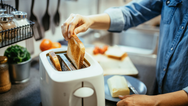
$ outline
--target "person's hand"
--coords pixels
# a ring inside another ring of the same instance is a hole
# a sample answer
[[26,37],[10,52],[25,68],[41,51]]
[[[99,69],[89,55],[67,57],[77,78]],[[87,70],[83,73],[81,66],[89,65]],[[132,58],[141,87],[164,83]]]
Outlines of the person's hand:
[[133,94],[135,95],[131,95],[119,96],[120,99],[123,99],[117,103],[117,106],[153,106],[154,102],[155,103],[151,96],[143,95],[139,95]]
[[64,35],[65,40],[66,40],[68,41],[71,36],[71,35],[81,33],[79,32],[83,32],[85,31],[91,26],[92,22],[92,21],[89,17],[85,16],[83,16],[76,14],[71,14],[68,18],[63,24],[61,27],[62,33],[63,37]]

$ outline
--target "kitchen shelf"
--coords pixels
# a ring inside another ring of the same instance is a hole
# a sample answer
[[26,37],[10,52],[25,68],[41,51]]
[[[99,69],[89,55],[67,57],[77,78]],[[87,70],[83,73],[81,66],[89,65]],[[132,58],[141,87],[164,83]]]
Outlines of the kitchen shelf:
[[[33,32],[33,26],[35,23],[31,21],[29,21],[29,24],[13,28],[6,30],[0,31],[0,48],[11,45],[13,44],[27,39],[33,37],[34,33]],[[18,11],[15,8],[10,5],[6,4],[4,4],[0,3],[0,8],[4,8],[6,9],[8,14],[9,14],[13,11]]]

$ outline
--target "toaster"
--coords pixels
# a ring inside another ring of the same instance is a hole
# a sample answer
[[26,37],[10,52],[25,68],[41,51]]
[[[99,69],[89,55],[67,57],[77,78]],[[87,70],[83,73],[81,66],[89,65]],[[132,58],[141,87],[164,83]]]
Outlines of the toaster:
[[[50,50],[45,51],[39,54],[39,63],[40,83],[40,89],[41,101],[43,106],[105,106],[104,82],[103,74],[103,70],[102,68],[96,60],[89,54],[87,52],[85,53],[84,62],[85,65],[80,69],[71,70],[73,69],[67,70],[70,68],[70,64],[68,65],[67,61],[70,63],[72,62],[67,58],[67,60],[66,60],[62,59],[66,57],[66,48],[61,48],[57,49],[52,49],[58,57],[60,61],[60,59],[64,60],[59,62],[64,65],[60,66],[65,69],[62,71],[58,71],[54,66],[52,63],[48,54]],[[66,67],[64,66],[65,64],[68,68],[64,68]]]

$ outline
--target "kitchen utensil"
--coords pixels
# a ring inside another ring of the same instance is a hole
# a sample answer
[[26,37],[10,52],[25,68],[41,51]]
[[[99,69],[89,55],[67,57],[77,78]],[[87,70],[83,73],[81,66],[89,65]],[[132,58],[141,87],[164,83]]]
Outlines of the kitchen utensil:
[[48,14],[49,0],[47,0],[47,6],[45,14],[42,19],[42,22],[44,30],[45,31],[49,30],[50,26],[50,15]]
[[56,25],[54,24],[49,25],[52,27],[50,27],[51,29],[52,35],[55,35]]
[[60,1],[61,0],[58,0],[57,8],[57,10],[54,17],[54,22],[56,26],[59,26],[60,20],[59,10],[58,9],[59,9]]
[[1,4],[2,8],[4,8],[4,5],[2,0],[1,1],[2,6]]
[[[145,84],[139,80],[131,76],[121,75],[124,76],[126,80],[132,84],[135,88],[136,90],[137,88],[138,93],[141,94],[146,94],[147,92],[147,88]],[[104,83],[105,89],[104,87],[105,91],[105,99],[110,101],[117,102],[121,100],[117,97],[115,97],[115,98],[111,96],[110,90],[108,86],[107,80],[114,75],[106,75],[108,76],[104,76]],[[130,92],[130,95],[134,94],[131,90]]]
[[34,36],[36,41],[40,40],[44,37],[44,33],[43,29],[40,25],[38,21],[36,16],[34,15],[33,10],[34,4],[34,0],[32,0],[31,11],[31,13],[30,20],[36,23],[34,24],[32,29],[33,29]]
[[135,93],[133,94],[139,94],[137,91],[128,80],[127,83],[127,84],[130,90],[131,90]]
[[[71,71],[67,69],[66,71],[59,71],[54,67],[48,55],[48,54],[50,50],[49,50],[41,53],[40,52],[39,58],[39,62],[40,68],[39,66],[40,80],[40,88],[42,105],[47,106],[58,106],[62,105],[65,106],[105,106],[104,85],[103,71],[101,67],[96,60],[92,59],[94,58],[86,52],[85,54],[85,58],[84,63],[85,64],[83,68],[76,70]],[[56,54],[58,56],[65,55],[66,57],[66,52],[67,52],[65,48],[60,48],[58,49],[52,49]],[[64,70],[67,64],[63,62],[62,69],[63,70]],[[67,58],[70,63],[72,62]],[[62,57],[61,59],[64,61]]]
[[15,0],[15,6],[18,11],[19,9],[19,0]]

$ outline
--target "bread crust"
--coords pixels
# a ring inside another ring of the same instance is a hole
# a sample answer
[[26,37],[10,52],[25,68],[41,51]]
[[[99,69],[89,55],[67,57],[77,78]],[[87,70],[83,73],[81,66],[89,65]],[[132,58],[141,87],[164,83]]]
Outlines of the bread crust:
[[52,51],[49,52],[50,59],[55,67],[58,71],[62,71],[60,63],[58,58],[54,52]]
[[127,57],[128,56],[127,53],[124,53],[122,56],[118,57],[119,56],[107,55],[109,58],[113,58],[119,60],[124,60],[126,56]]
[[80,40],[76,35],[72,35],[68,42],[67,57],[68,55],[68,57],[77,69],[81,69],[82,68],[85,54],[85,48],[83,44]]
[[119,60],[124,60],[128,55],[126,52],[122,51],[119,47],[115,46],[110,48],[105,52],[105,54],[107,57]]

